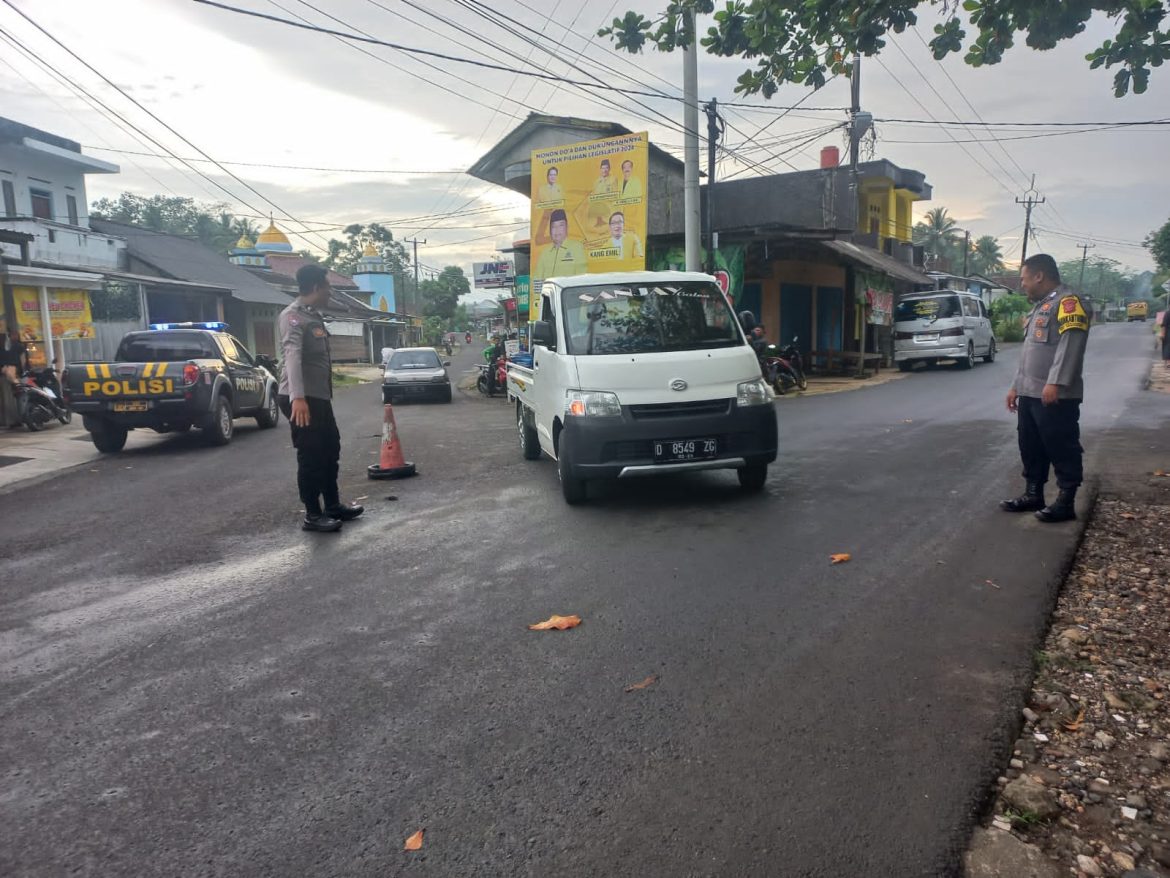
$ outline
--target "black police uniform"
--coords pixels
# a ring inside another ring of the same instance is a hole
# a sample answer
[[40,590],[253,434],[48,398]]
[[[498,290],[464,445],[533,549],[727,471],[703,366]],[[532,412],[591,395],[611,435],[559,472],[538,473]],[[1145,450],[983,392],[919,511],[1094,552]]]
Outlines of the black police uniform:
[[[341,515],[347,508],[340,505],[338,483],[340,448],[340,436],[332,408],[332,368],[328,332],[319,311],[295,301],[280,314],[279,323],[283,356],[278,399],[281,409],[290,421],[292,441],[297,452],[298,470],[297,477],[299,493],[307,514],[306,523],[321,516],[323,499],[325,515],[342,519],[355,516]],[[309,425],[301,427],[291,422],[291,402],[296,399],[305,399],[309,409]]]
[[[1035,511],[1043,521],[1068,520],[1075,517],[1073,506],[1077,489],[1083,481],[1083,449],[1080,442],[1079,417],[1084,390],[1082,372],[1090,321],[1089,313],[1081,296],[1061,285],[1035,305],[1027,317],[1024,342],[1013,388],[1017,392],[1018,441],[1027,488],[1023,496],[1001,504],[1009,511]],[[1049,506],[1044,503],[1043,489],[1048,480],[1050,467],[1054,471],[1060,493],[1056,502]],[[1059,399],[1053,404],[1045,405],[1041,398],[1045,385],[1056,385]]]

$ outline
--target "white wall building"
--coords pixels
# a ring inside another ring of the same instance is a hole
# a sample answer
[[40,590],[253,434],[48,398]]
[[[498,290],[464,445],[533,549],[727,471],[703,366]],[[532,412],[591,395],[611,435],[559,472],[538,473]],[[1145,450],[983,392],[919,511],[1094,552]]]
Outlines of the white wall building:
[[102,271],[118,269],[126,243],[121,237],[97,233],[90,228],[85,178],[88,173],[118,173],[116,165],[82,154],[79,143],[0,117],[0,281],[4,286],[0,300],[0,331],[16,332],[27,345],[34,360],[41,363],[53,358],[63,365],[67,357],[66,345],[70,340],[82,341],[94,337],[88,291],[101,288]]

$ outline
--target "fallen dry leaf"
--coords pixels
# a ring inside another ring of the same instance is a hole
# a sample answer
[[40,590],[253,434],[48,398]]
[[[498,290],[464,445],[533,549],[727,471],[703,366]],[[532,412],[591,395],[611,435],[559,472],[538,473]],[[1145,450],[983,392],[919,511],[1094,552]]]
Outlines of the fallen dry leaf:
[[1170,473],[1167,472],[1160,469],[1153,471],[1153,475],[1159,477],[1170,477]]
[[848,553],[839,553],[830,555],[831,564],[835,565],[847,562],[851,560],[851,555]]
[[423,839],[424,829],[419,829],[405,841],[404,847],[404,851],[416,851],[421,849],[423,845]]
[[552,615],[548,620],[528,626],[530,630],[548,630],[553,629],[560,630],[564,630],[576,627],[581,623],[580,617],[576,615],[563,616],[557,615]]
[[355,502],[365,500],[369,498],[369,495],[363,495],[355,498]]
[[1136,519],[1137,516],[1135,514],[1126,512],[1127,513],[1121,513],[1120,518],[1125,519],[1131,520]]
[[657,682],[658,676],[652,674],[640,682],[626,687],[624,691],[628,693],[637,690],[642,690]]
[[1085,716],[1085,710],[1082,708],[1079,712],[1075,720],[1065,721],[1062,724],[1067,731],[1071,732],[1075,732],[1080,729]]

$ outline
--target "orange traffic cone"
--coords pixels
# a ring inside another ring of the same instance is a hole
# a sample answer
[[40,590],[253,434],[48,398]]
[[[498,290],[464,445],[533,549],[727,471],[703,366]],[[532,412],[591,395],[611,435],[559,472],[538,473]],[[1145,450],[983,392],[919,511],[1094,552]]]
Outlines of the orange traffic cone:
[[386,404],[384,408],[384,418],[380,462],[369,466],[366,471],[370,479],[397,479],[416,475],[416,468],[414,463],[405,460],[394,417],[392,405]]

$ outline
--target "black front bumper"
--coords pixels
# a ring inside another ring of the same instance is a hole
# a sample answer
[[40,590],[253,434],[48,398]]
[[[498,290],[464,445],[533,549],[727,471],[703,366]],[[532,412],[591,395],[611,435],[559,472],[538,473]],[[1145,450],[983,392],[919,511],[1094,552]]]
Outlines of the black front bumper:
[[451,395],[451,382],[441,383],[422,382],[412,383],[382,384],[384,397],[390,396],[400,400],[435,398],[436,399],[445,399]]
[[[777,455],[777,422],[773,405],[739,407],[734,400],[709,401],[701,413],[679,412],[679,407],[623,406],[621,417],[567,417],[558,446],[572,477],[586,479],[608,479],[661,474],[691,470],[734,468],[772,463]],[[714,459],[659,464],[654,457],[654,442],[714,438],[718,444]]]

